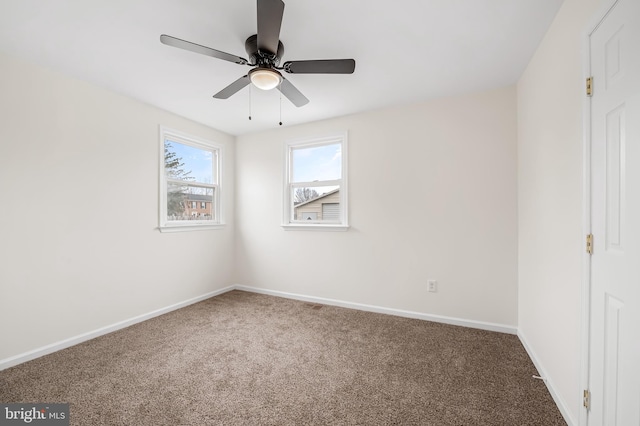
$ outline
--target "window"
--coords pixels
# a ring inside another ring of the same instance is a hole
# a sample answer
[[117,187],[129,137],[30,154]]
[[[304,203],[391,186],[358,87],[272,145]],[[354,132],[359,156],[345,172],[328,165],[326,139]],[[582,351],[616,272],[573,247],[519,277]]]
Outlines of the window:
[[347,133],[338,135],[308,140],[287,142],[285,146],[285,176],[283,225],[285,229],[313,229],[344,230],[348,229],[347,212],[347,187],[346,183],[347,145]]
[[160,231],[174,231],[219,228],[224,224],[221,215],[220,195],[221,191],[220,179],[223,147],[212,142],[207,141],[173,130],[160,128],[160,149],[161,153],[160,176]]

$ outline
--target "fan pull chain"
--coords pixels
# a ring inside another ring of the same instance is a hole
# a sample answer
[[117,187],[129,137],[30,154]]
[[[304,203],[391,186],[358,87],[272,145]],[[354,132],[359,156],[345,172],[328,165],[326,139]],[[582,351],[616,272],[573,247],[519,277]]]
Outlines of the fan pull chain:
[[280,91],[279,108],[280,114],[280,118],[279,125],[282,126],[282,95],[281,86],[282,82],[280,82],[279,93]]
[[249,120],[252,120],[252,113],[251,108],[252,104],[251,93],[252,92],[251,85],[249,85],[249,116]]

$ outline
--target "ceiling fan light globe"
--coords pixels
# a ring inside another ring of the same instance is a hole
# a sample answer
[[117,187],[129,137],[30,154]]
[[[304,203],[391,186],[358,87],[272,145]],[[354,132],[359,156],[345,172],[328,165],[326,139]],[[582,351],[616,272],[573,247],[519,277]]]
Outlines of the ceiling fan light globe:
[[254,86],[260,89],[265,90],[270,90],[275,88],[281,83],[282,77],[277,71],[268,69],[254,69],[250,74],[250,79]]

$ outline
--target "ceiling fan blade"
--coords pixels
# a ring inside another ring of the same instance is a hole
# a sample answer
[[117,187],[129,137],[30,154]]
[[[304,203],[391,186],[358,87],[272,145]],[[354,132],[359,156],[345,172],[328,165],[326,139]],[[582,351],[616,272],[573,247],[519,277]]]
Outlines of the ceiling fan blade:
[[214,95],[213,96],[214,98],[223,99],[227,99],[242,89],[250,83],[250,80],[247,74],[232,83]]
[[281,84],[277,86],[281,93],[286,97],[297,107],[301,107],[309,103],[309,100],[288,80],[283,77]]
[[275,54],[278,52],[279,37],[283,15],[285,5],[282,0],[257,0],[257,43],[260,50]]
[[223,52],[204,46],[183,40],[167,35],[160,35],[160,40],[163,44],[187,50],[220,59],[243,65],[248,64],[247,60],[243,58]]
[[331,60],[315,60],[293,61],[287,61],[283,67],[286,72],[294,74],[350,74],[354,72],[355,68],[355,60],[351,59],[335,59]]

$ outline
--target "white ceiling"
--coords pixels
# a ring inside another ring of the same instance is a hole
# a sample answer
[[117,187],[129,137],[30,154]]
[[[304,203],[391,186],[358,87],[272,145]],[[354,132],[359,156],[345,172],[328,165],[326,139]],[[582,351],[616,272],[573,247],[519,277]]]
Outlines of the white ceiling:
[[[282,122],[289,125],[454,94],[490,89],[516,83],[559,8],[563,0],[284,0],[286,4],[280,38],[286,49],[281,63],[289,60],[354,58],[357,70],[351,75],[285,75],[311,102],[297,109],[286,98],[282,98]],[[256,32],[256,0],[0,0],[0,50],[132,97],[234,135],[278,127],[280,98],[278,91],[251,90],[253,119],[249,122],[249,91],[247,87],[226,101],[211,96],[247,72],[250,68],[160,44],[159,37],[163,33],[246,58],[244,40]]]

